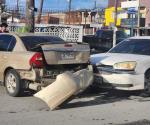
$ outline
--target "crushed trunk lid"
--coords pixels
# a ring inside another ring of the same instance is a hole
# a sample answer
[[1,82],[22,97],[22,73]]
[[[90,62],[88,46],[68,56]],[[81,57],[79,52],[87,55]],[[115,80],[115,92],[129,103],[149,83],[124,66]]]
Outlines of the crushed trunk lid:
[[70,43],[67,43],[63,44],[51,44],[41,45],[41,49],[42,48],[46,63],[50,65],[57,64],[74,64],[87,63],[89,59],[90,53],[90,49],[88,44],[84,44]]

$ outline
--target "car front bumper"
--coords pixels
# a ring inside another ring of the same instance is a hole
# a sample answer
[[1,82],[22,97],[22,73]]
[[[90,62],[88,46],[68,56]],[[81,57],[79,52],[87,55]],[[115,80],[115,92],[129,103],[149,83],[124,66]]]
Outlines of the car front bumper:
[[138,74],[134,72],[124,72],[122,71],[116,72],[108,70],[107,71],[102,70],[100,71],[98,72],[100,73],[95,73],[94,78],[95,76],[95,81],[96,85],[100,86],[98,87],[107,88],[113,88],[123,90],[140,90],[144,89],[144,74]]

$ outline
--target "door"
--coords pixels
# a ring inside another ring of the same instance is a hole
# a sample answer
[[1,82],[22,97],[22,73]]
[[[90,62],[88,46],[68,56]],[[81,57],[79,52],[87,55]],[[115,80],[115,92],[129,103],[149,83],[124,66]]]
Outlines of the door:
[[16,41],[15,37],[11,35],[6,34],[2,34],[1,36],[0,34],[0,81],[3,81],[4,71],[5,71],[8,57],[8,54],[11,54],[13,50],[14,46],[15,48]]

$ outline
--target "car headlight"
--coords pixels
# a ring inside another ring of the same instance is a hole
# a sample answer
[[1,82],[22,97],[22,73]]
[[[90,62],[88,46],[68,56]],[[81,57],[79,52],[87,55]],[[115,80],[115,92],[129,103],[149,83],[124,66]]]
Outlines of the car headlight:
[[113,65],[113,68],[119,70],[134,70],[137,64],[137,62],[133,61],[126,61],[124,62],[120,62]]

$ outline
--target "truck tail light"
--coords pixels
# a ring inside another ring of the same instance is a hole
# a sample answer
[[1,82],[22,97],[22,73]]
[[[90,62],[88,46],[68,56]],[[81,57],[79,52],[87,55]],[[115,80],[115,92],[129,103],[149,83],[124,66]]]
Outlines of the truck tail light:
[[64,47],[72,47],[72,44],[65,44]]
[[42,54],[37,52],[38,53],[35,53],[32,57],[29,62],[31,66],[33,66],[35,68],[42,68],[44,66],[43,63],[43,59]]

